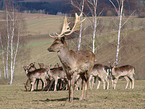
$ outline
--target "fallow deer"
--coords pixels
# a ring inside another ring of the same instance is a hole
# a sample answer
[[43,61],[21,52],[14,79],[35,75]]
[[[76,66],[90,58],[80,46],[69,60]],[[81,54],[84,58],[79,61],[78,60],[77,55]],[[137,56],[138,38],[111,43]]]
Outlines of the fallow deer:
[[62,67],[58,67],[56,68],[49,68],[47,73],[48,73],[49,78],[50,76],[50,80],[54,79],[55,80],[55,84],[54,91],[58,90],[57,89],[58,78],[59,79],[65,79],[63,80],[68,81],[66,79],[66,75]]
[[94,64],[95,58],[95,54],[88,50],[84,51],[79,51],[69,50],[69,49],[65,40],[65,36],[72,34],[75,31],[79,30],[81,24],[84,20],[81,21],[81,17],[82,13],[79,17],[76,13],[75,15],[76,19],[75,18],[75,23],[72,29],[70,29],[69,24],[67,21],[67,17],[65,16],[64,22],[62,30],[60,34],[56,34],[56,36],[50,36],[55,38],[55,40],[52,44],[48,49],[49,52],[57,52],[57,54],[63,66],[65,72],[67,76],[68,81],[69,97],[68,101],[73,101],[73,93],[74,85],[77,75],[81,75],[80,76],[82,79],[84,84],[83,85],[82,96],[81,94],[80,100],[82,100],[85,89],[86,83],[87,85],[86,99],[88,98],[88,94],[89,78]]
[[120,77],[124,77],[126,79],[127,83],[125,89],[128,87],[129,81],[130,83],[130,88],[132,88],[133,90],[134,86],[134,79],[133,75],[135,74],[135,68],[133,66],[129,65],[126,65],[118,67],[114,66],[112,69],[111,75],[113,80],[113,88],[116,89],[116,85],[118,80]]
[[[35,63],[34,61],[34,63],[30,63],[29,65],[23,67],[25,71],[25,69],[28,69],[29,72],[31,72],[35,70],[36,70]],[[36,90],[38,90],[38,88],[39,80],[41,80],[42,84],[42,90],[44,85],[44,84],[42,80],[41,79],[36,79],[35,84],[36,82]],[[27,92],[28,91],[29,85],[30,84],[30,80],[28,78],[25,84],[25,88]],[[38,63],[39,67],[41,65],[40,69],[42,66],[42,65],[45,65],[42,63]]]
[[[110,68],[101,64],[95,64],[93,68],[91,76],[93,77],[91,78],[90,76],[90,79],[92,79],[92,83],[91,90],[93,87],[94,81],[94,77],[97,77],[98,78],[98,82],[97,89],[99,89],[100,85],[100,81],[104,82],[103,83],[103,89],[109,89],[109,79],[108,78],[109,72],[108,69]],[[106,84],[107,82],[107,86],[106,88]]]
[[46,81],[46,79],[45,79],[47,76],[47,69],[45,68],[41,68],[30,71],[30,70],[29,66],[25,66],[23,67],[25,71],[28,78],[25,86],[27,91],[27,86],[29,81],[31,84],[31,89],[29,90],[33,91],[34,89],[34,84],[36,80],[37,79],[41,79],[43,81],[44,85],[44,86],[41,87],[45,87]]

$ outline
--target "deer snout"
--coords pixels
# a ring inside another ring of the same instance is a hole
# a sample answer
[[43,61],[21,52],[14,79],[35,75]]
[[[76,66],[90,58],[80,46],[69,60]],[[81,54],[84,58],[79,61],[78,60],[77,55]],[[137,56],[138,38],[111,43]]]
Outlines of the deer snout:
[[50,48],[46,49],[50,52],[55,52]]

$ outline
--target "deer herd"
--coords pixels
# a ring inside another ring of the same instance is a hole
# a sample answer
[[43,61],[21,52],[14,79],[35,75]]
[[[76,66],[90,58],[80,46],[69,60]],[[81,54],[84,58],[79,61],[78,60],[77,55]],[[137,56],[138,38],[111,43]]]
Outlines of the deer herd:
[[[103,84],[103,89],[109,89],[109,80],[113,81],[112,82],[112,86],[115,90],[116,89],[116,85],[118,80],[122,77],[126,79],[127,83],[125,88],[127,88],[130,81],[130,88],[134,89],[134,79],[133,74],[134,76],[135,69],[133,66],[129,65],[120,66],[120,67],[114,65],[113,67],[111,66],[107,66],[100,64],[96,64],[95,59],[95,54],[92,52],[88,50],[81,51],[69,50],[69,48],[65,40],[65,37],[80,29],[80,25],[85,20],[81,20],[81,14],[79,17],[76,13],[75,16],[76,17],[74,26],[71,29],[67,20],[67,17],[65,16],[63,25],[62,30],[60,34],[56,33],[54,36],[50,35],[50,37],[52,37],[55,39],[51,46],[48,49],[49,52],[57,52],[57,54],[59,58],[62,65],[63,66],[57,65],[53,67],[52,69],[50,65],[46,66],[42,63],[38,63],[39,67],[40,68],[36,68],[35,65],[37,63],[31,63],[28,65],[23,67],[25,71],[27,78],[27,82],[26,80],[25,87],[26,91],[30,90],[31,91],[35,90],[34,89],[34,85],[36,82],[36,89],[38,89],[38,84],[40,79],[42,82],[42,90],[49,90],[52,86],[54,91],[58,90],[58,85],[60,90],[61,89],[65,89],[69,91],[68,99],[69,101],[73,101],[73,93],[74,89],[78,89],[82,90],[82,93],[80,97],[80,100],[82,100],[84,96],[84,92],[86,92],[86,101],[88,98],[88,88],[93,89],[94,84],[97,80],[98,82],[97,88],[98,90],[101,82],[102,80]],[[53,81],[55,81],[53,86]]]

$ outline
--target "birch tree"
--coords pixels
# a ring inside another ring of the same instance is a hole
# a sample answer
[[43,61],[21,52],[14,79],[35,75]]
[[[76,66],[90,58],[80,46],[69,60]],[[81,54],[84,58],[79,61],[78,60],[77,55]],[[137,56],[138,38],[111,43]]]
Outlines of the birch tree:
[[[2,46],[2,51],[5,52],[5,57],[3,54],[2,56],[3,58],[4,72],[6,72],[5,74],[6,78],[9,78],[9,68],[10,70],[10,84],[12,84],[13,80],[14,71],[15,67],[16,59],[18,51],[19,46],[19,42],[20,30],[19,20],[15,13],[15,9],[13,0],[11,1],[12,0],[8,1],[10,0],[5,0],[6,17],[6,33],[5,37],[8,37],[6,38],[7,44],[7,46]],[[1,42],[1,45],[3,45],[3,42]],[[1,41],[3,41],[2,39]],[[6,60],[5,58],[6,56]],[[10,65],[10,69],[9,67]],[[7,49],[4,49],[5,48]],[[2,55],[3,53],[4,54],[3,52]]]
[[8,3],[9,2],[5,1],[6,13],[6,18],[7,26],[6,24],[7,32],[7,48],[6,61],[6,73],[5,71],[6,76],[5,74],[6,78],[9,78],[9,69],[8,71],[9,67],[8,69],[9,65],[8,64],[9,58],[8,54],[9,56],[9,49],[10,39],[9,26],[9,18],[8,7]]
[[[115,60],[115,64],[118,65],[119,51],[120,51],[120,37],[121,37],[122,17],[123,15],[124,2],[125,0],[116,0],[117,6],[115,5],[115,2],[113,2],[112,0],[109,0],[111,4],[112,4],[119,18],[119,26],[118,26],[118,40],[117,40],[117,51],[116,51],[116,60]],[[118,6],[118,7],[117,6]]]
[[94,23],[93,28],[93,37],[92,40],[93,38],[92,48],[92,52],[95,53],[96,46],[95,45],[96,35],[97,21],[97,12],[98,0],[87,0],[89,9],[90,9],[93,19],[93,25]]
[[[76,0],[71,0],[71,4],[82,13],[81,14],[83,14],[84,8],[85,0],[80,1],[80,2]],[[78,50],[80,50],[82,38],[83,24],[81,23],[79,35],[78,46]],[[83,17],[81,17],[81,20],[83,20]],[[80,15],[82,16],[84,15]],[[74,1],[75,1],[75,2],[74,3]]]

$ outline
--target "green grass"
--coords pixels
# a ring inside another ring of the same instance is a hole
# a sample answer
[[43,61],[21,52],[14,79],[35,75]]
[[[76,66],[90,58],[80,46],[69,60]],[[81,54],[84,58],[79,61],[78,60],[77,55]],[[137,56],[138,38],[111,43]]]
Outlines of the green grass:
[[71,103],[66,101],[68,97],[68,91],[55,91],[57,92],[52,91],[46,92],[47,91],[42,91],[26,92],[23,85],[0,85],[0,108],[3,109],[47,109],[45,108],[54,109],[58,108],[61,109],[79,109],[77,108],[84,109],[84,108],[91,109],[117,109],[123,109],[121,108],[130,109],[141,109],[145,108],[145,92],[144,94],[145,89],[144,84],[145,84],[145,80],[136,80],[135,83],[135,87],[132,91],[132,89],[124,89],[125,87],[126,81],[119,81],[117,85],[117,89],[115,90],[114,91],[111,87],[109,90],[103,90],[102,86],[102,82],[99,90],[95,89],[91,90],[89,88],[89,99],[88,101],[84,100],[80,101],[78,100],[81,94],[81,91],[74,91],[74,102]]

